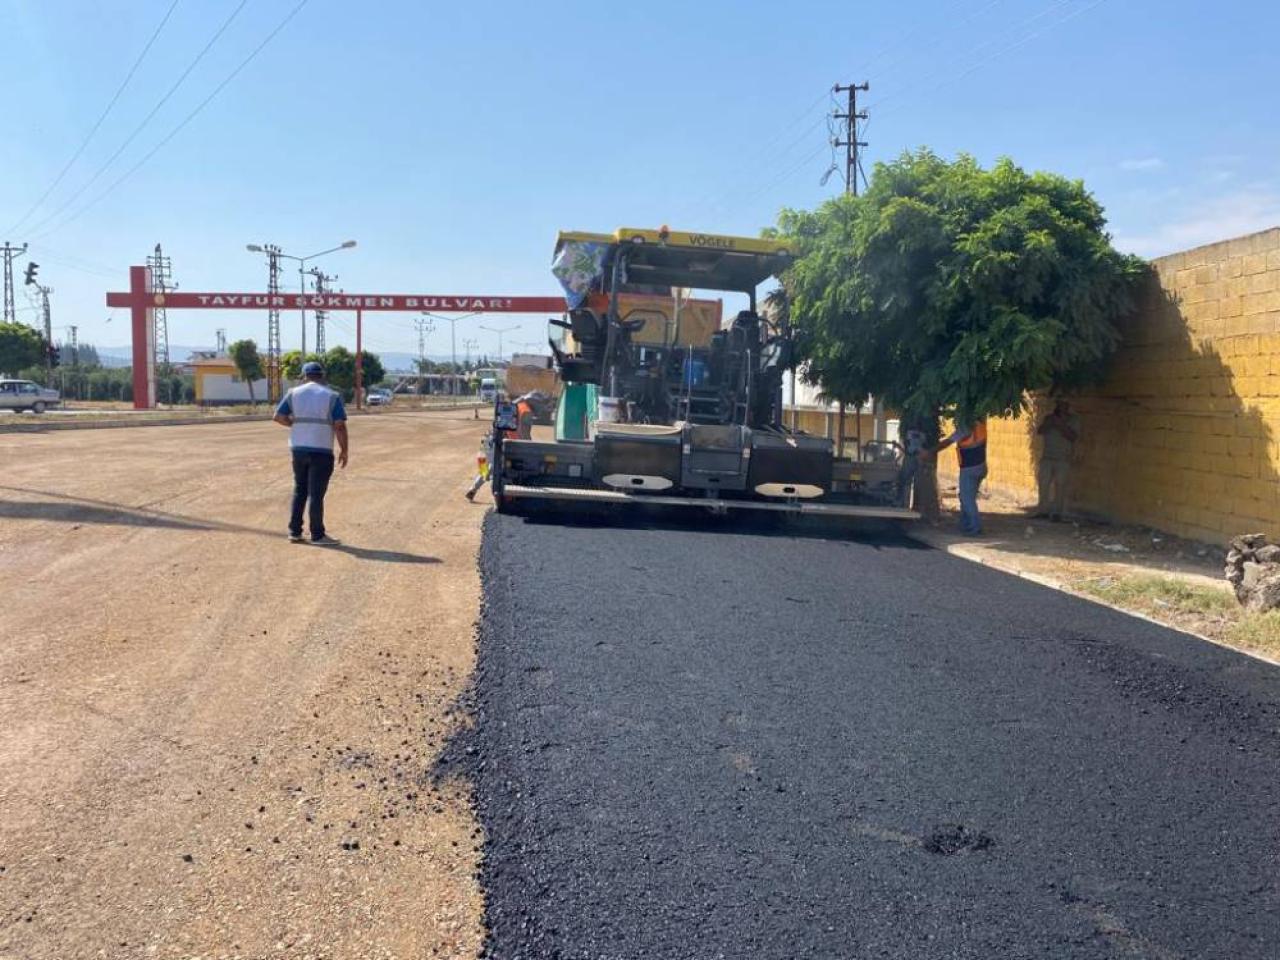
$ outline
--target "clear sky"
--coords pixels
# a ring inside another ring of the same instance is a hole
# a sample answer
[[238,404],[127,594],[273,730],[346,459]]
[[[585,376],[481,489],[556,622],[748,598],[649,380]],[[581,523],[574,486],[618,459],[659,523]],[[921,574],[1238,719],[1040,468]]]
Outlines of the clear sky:
[[[78,324],[82,342],[127,344],[127,313],[104,307],[104,292],[126,287],[126,269],[162,242],[184,290],[264,290],[265,262],[244,245],[273,242],[300,256],[355,238],[360,246],[320,261],[349,292],[556,294],[548,264],[556,230],[658,225],[754,235],[785,206],[811,206],[842,187],[838,174],[819,184],[832,159],[826,123],[832,83],[868,80],[867,164],[924,144],[948,156],[965,150],[987,163],[999,156],[1082,179],[1104,203],[1119,247],[1152,256],[1280,224],[1280,112],[1275,90],[1280,5],[1260,0],[886,0],[775,3],[752,0],[461,3],[311,0],[183,128],[172,134],[298,6],[298,0],[180,0],[100,126],[44,202],[26,217],[93,129],[174,0],[0,0],[0,47],[5,108],[0,150],[0,241],[27,242],[53,295],[54,325]],[[171,343],[211,346],[216,328],[266,341],[265,315],[187,311],[170,313]],[[459,322],[458,330],[495,354],[498,338],[477,325],[521,324],[505,344],[542,341],[545,317],[495,317]],[[370,316],[367,339],[374,350],[417,351],[410,315]],[[350,343],[351,315],[335,315],[328,341]],[[439,324],[427,352],[448,353],[448,324]],[[283,321],[285,349],[298,345],[297,314]],[[18,275],[20,318],[35,320]]]

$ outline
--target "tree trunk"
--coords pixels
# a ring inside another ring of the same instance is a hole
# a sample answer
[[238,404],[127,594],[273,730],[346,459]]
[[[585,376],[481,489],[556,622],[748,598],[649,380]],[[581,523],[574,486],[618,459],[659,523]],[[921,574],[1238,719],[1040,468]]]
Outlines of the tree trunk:
[[[927,522],[937,522],[940,518],[940,501],[937,471],[939,455],[935,452],[922,455],[920,464],[915,479],[915,508]],[[941,433],[937,417],[926,418],[921,425],[926,430],[926,442],[929,448],[935,447],[939,441]]]
[[922,459],[916,472],[914,484],[914,507],[926,521],[935,522],[940,519],[939,486],[937,476],[937,455],[931,454]]
[[845,404],[843,400],[838,401],[837,424],[836,451],[836,456],[843,456],[846,432],[845,429]]

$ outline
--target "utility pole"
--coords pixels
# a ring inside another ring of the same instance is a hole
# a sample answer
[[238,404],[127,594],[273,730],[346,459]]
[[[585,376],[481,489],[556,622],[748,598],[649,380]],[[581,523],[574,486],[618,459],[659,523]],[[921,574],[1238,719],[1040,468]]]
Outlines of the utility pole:
[[16,247],[7,241],[0,250],[3,254],[3,311],[2,318],[5,323],[16,323],[16,316],[12,270],[14,260],[25,254],[27,247],[26,242],[20,247]]
[[[858,140],[858,121],[867,119],[867,112],[859,112],[857,105],[857,93],[869,91],[869,82],[859,84],[842,85],[836,84],[833,89],[835,93],[845,92],[847,96],[847,109],[845,113],[835,112],[834,118],[846,120],[845,139],[835,141],[835,146],[844,146],[846,151],[845,174],[845,195],[858,196],[858,178],[860,171],[859,148],[867,146],[866,142]],[[844,456],[846,402],[842,399],[838,403],[838,423],[836,456]],[[860,436],[862,403],[860,399],[857,406],[858,430]],[[861,456],[860,448],[856,456]]]
[[267,360],[268,397],[272,404],[278,403],[282,395],[282,374],[280,328],[280,311],[277,305],[280,286],[280,256],[282,251],[278,246],[267,244],[261,249],[268,256],[269,270],[268,292],[269,298]]
[[[163,255],[161,244],[156,243],[153,255],[146,258],[146,265],[151,269],[152,288],[155,293],[162,296],[177,288],[172,282],[171,259]],[[166,310],[161,300],[161,305],[155,307],[152,312],[153,318],[153,361],[156,367],[164,369],[171,363],[168,343]]]
[[433,319],[425,315],[414,318],[415,325],[417,329],[418,337],[418,395],[422,396],[422,385],[423,371],[426,363],[425,346],[425,336],[435,330]]
[[[74,368],[73,381],[73,385],[76,389],[77,395],[81,392],[79,388],[82,383],[79,368],[78,339],[78,327],[75,325],[68,325],[69,337],[69,343],[71,354],[71,362]],[[65,379],[65,363],[63,369]],[[65,384],[62,392],[65,394]],[[78,399],[83,399],[83,396],[79,396]]]
[[[315,352],[322,357],[326,350],[325,326],[328,311],[317,308],[315,312]],[[335,275],[328,275],[324,273],[317,267],[313,267],[309,272],[315,280],[315,291],[318,297],[333,292],[330,284],[339,278]]]
[[478,341],[473,339],[464,339],[464,348],[466,352],[466,357],[463,368],[469,370],[471,361],[470,360],[471,350],[478,347]]
[[227,350],[226,329],[220,328],[215,331],[216,339],[216,355],[225,355]]
[[52,377],[54,348],[51,315],[51,310],[49,297],[53,289],[47,286],[36,284],[37,289],[41,296],[41,310],[43,322],[45,346],[46,386],[53,387]]
[[847,92],[847,112],[833,114],[834,118],[846,120],[845,140],[834,140],[835,147],[844,146],[846,150],[845,178],[846,194],[858,195],[858,176],[861,168],[859,158],[859,148],[867,146],[867,143],[858,139],[858,121],[867,119],[867,113],[857,111],[857,93],[869,91],[869,83],[865,82],[861,84],[840,85],[836,84],[833,89],[835,93]]

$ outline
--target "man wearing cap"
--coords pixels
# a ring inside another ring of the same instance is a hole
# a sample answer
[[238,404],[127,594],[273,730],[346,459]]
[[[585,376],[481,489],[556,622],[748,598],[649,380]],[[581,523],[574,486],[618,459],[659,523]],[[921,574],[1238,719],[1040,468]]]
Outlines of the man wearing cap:
[[303,512],[309,501],[309,530],[312,544],[329,546],[340,542],[326,534],[324,524],[324,499],[334,467],[333,440],[336,435],[339,448],[337,463],[345,469],[348,461],[348,436],[345,410],[340,393],[323,384],[324,370],[320,362],[310,361],[303,365],[304,382],[288,391],[281,400],[275,412],[274,421],[290,428],[290,444],[295,484],[289,528],[289,540],[296,543],[303,542]]

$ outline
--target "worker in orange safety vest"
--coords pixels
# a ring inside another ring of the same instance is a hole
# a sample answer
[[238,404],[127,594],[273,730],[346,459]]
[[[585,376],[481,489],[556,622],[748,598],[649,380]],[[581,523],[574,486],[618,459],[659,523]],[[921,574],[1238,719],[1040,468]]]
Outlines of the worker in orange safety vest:
[[960,507],[960,526],[963,534],[976,537],[982,533],[981,520],[978,505],[978,494],[981,484],[988,472],[986,456],[987,442],[987,423],[985,418],[981,418],[964,427],[958,426],[949,437],[941,441],[935,449],[940,451],[953,444],[957,449],[959,468],[958,495]]
[[503,430],[504,438],[509,439],[530,440],[532,435],[532,429],[535,412],[534,405],[529,395],[523,395],[516,401],[516,429]]

